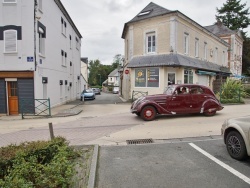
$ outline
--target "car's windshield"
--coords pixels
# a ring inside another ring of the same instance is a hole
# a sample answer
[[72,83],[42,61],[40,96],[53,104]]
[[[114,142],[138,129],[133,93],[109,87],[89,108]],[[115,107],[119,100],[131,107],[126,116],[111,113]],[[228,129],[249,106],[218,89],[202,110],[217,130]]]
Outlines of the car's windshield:
[[163,94],[165,94],[169,95],[173,94],[173,93],[175,89],[176,88],[172,86],[168,86],[164,92]]
[[84,90],[83,93],[92,93],[94,92],[90,89],[86,89],[88,90]]

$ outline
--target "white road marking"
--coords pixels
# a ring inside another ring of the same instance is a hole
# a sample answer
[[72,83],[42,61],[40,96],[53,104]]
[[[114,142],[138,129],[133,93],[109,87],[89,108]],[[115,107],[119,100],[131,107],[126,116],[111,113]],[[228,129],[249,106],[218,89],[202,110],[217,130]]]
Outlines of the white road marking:
[[222,162],[202,149],[194,144],[193,143],[189,143],[190,147],[191,146],[198,151],[210,159],[224,168],[230,172],[244,181],[249,184],[250,184],[250,178],[247,177],[241,173],[234,169],[228,165]]

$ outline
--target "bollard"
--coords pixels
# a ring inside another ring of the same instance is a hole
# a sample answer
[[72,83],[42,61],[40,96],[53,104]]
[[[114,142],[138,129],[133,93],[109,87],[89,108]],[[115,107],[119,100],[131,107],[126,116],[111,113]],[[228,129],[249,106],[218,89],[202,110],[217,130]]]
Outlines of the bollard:
[[49,128],[51,140],[54,139],[53,127],[52,123],[49,123]]

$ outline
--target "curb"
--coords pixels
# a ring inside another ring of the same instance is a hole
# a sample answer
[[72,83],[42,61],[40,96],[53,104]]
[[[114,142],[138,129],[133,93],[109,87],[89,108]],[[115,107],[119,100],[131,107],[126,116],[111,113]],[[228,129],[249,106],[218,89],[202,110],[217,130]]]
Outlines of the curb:
[[95,186],[95,180],[96,176],[97,164],[98,157],[99,147],[98,145],[95,145],[93,154],[92,159],[90,173],[89,177],[88,184],[87,188],[94,188]]

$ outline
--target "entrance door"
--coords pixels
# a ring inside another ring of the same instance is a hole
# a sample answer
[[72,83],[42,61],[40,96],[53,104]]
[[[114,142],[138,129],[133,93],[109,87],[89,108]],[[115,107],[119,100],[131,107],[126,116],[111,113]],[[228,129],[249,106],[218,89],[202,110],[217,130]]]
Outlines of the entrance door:
[[7,82],[8,84],[7,83],[8,91],[8,101],[9,115],[14,115],[18,114],[18,101],[17,86],[17,82],[13,81],[15,82],[10,81],[12,82]]
[[175,73],[168,73],[168,85],[175,84]]

